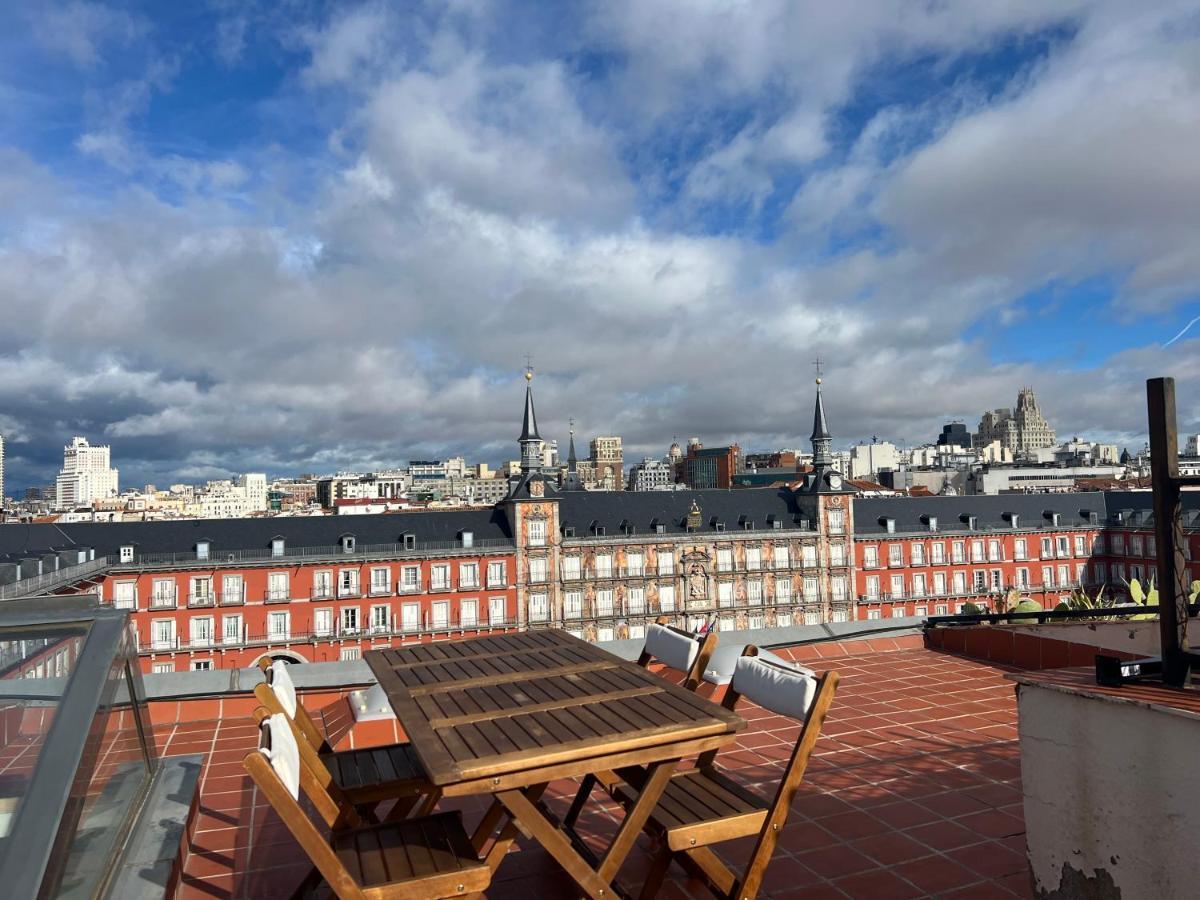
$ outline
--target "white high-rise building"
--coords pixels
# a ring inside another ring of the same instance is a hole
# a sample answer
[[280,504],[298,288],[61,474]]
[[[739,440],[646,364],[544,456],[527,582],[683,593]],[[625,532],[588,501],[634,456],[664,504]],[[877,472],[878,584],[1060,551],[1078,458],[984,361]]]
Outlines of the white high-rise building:
[[70,445],[64,446],[64,465],[56,480],[56,506],[60,509],[68,509],[92,504],[96,500],[114,497],[119,493],[118,471],[111,467],[110,447],[106,445],[91,446],[85,437],[76,436]]
[[249,509],[253,511],[263,511],[267,510],[268,500],[267,480],[264,473],[246,473],[238,477],[238,486],[243,489]]

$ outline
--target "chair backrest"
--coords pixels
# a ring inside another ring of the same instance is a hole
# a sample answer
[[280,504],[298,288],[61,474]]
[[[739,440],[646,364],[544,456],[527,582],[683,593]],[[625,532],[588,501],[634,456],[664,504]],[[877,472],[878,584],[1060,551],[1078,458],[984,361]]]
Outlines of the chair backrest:
[[[270,761],[283,783],[290,788],[289,782],[276,767],[270,750],[281,745],[289,756],[294,755],[299,765],[299,774],[305,777],[294,783],[299,784],[314,809],[330,828],[359,827],[363,819],[313,749],[296,736],[295,728],[282,713],[273,713],[267,707],[258,707],[252,714],[259,727],[259,749]],[[290,744],[284,743],[274,734],[281,728],[290,735]]]
[[318,753],[330,751],[331,747],[300,701],[286,663],[279,660],[272,661],[265,659],[258,664],[264,675],[265,682],[255,687],[254,693],[258,702],[274,713],[284,713],[293,725],[299,737],[306,742]]
[[[294,752],[297,748],[290,725],[275,718],[281,714],[269,714],[264,711],[260,725],[260,747],[244,757],[244,767],[256,785],[338,897],[353,900],[365,900],[362,888],[350,874],[299,804],[298,791],[290,784],[291,770],[295,772],[299,787],[319,809],[322,790],[312,779],[311,774]],[[292,762],[296,763],[295,770],[288,769]],[[290,747],[286,736],[293,738]]]
[[657,661],[670,668],[681,672],[684,677],[682,684],[687,690],[695,690],[700,683],[705,669],[717,643],[717,633],[712,630],[695,635],[668,625],[668,617],[660,617],[657,622],[648,626],[642,652],[637,661],[638,665],[645,667],[652,661]]
[[[742,696],[777,714],[799,719],[803,722],[797,742],[785,769],[763,825],[742,877],[730,893],[730,897],[753,897],[760,888],[764,874],[788,815],[793,798],[800,785],[836,692],[839,676],[837,672],[829,671],[820,676],[802,666],[790,666],[758,658],[758,647],[746,645],[721,704],[732,711]],[[716,752],[710,751],[700,757],[698,764],[701,768],[711,767]]]

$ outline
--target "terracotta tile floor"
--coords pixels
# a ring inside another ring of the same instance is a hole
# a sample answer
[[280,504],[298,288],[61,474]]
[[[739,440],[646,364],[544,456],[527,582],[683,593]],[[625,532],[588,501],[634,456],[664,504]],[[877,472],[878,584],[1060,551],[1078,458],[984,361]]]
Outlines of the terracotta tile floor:
[[[994,665],[922,649],[843,657],[827,661],[844,676],[833,710],[766,877],[764,897],[1031,897],[1026,857],[1013,686]],[[185,862],[181,893],[188,898],[262,898],[289,895],[307,867],[294,841],[241,774],[241,758],[254,744],[254,728],[247,720],[181,724],[159,738],[167,753],[205,752],[209,760],[203,776],[200,814]],[[773,790],[799,728],[791,721],[743,704],[751,728],[720,757],[739,781],[765,794]],[[539,846],[520,840],[502,864],[487,895],[491,898],[576,897],[570,882]],[[615,808],[599,804],[599,791],[580,827],[598,835],[611,834]],[[673,866],[663,897],[709,896]],[[649,860],[641,845],[622,868],[621,881],[637,886]],[[737,871],[750,851],[749,841],[719,849]],[[551,786],[551,805],[562,811],[575,785],[567,781]],[[469,827],[484,808],[482,799],[463,804]]]

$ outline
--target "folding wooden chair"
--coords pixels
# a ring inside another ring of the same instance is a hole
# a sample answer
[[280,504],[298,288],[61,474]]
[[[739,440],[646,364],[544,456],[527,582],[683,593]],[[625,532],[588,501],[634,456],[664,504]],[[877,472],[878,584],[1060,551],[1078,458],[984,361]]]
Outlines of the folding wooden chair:
[[491,869],[476,856],[458,812],[447,812],[414,819],[336,831],[326,840],[298,803],[300,789],[319,809],[334,803],[301,759],[298,739],[287,717],[279,713],[266,716],[260,724],[260,747],[245,756],[244,767],[260,791],[274,809],[337,897],[347,900],[419,900],[477,895],[490,884]]
[[[661,616],[647,630],[642,651],[636,663],[645,669],[654,661],[682,674],[681,687],[694,692],[702,682],[704,672],[717,645],[718,635],[710,624],[702,634],[694,634],[669,625],[669,617]],[[563,821],[567,829],[572,829],[595,785],[600,782],[610,793],[621,782],[621,778],[614,772],[601,772],[585,777]]]
[[[672,859],[677,860],[693,875],[705,881],[719,898],[755,898],[833,699],[839,677],[836,672],[828,672],[819,678],[805,670],[757,658],[758,650],[750,644],[739,659],[722,705],[732,711],[742,696],[777,714],[803,720],[803,727],[774,797],[768,801],[738,784],[715,767],[716,750],[700,755],[696,768],[673,776],[645,828],[660,840],[660,848],[642,891],[642,898],[655,897]],[[742,877],[736,877],[710,848],[711,844],[750,836],[758,837]],[[631,804],[638,796],[637,784],[625,781],[613,793],[623,804]]]
[[398,818],[408,813],[420,801],[419,815],[431,811],[440,795],[428,781],[418,759],[410,744],[405,742],[379,747],[334,751],[298,698],[286,662],[264,660],[259,663],[266,680],[255,688],[254,696],[271,714],[284,714],[301,746],[301,751],[325,790],[336,788],[349,803],[368,812],[381,801],[396,800],[396,805],[389,814],[389,818]]

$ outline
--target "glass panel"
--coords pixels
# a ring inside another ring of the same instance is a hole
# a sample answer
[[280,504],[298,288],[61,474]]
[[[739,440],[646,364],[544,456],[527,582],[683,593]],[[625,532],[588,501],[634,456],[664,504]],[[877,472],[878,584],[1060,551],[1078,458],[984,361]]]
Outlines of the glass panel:
[[0,842],[8,837],[40,756],[85,638],[86,627],[30,629],[4,635],[0,643],[0,811]]
[[94,894],[117,852],[150,776],[150,765],[143,738],[142,708],[130,701],[136,696],[131,681],[133,677],[127,658],[122,656],[115,659],[109,670],[104,699],[95,714],[60,837],[60,845],[65,838],[68,849],[57,897],[90,897]]

